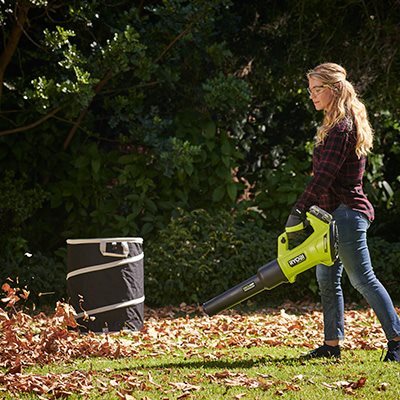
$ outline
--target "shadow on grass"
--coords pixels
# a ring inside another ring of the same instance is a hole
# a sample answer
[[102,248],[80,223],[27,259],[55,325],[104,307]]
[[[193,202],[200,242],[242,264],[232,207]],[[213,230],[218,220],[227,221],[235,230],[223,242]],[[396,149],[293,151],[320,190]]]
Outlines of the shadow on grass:
[[[316,361],[312,360],[307,361],[299,357],[283,357],[279,358],[266,356],[254,359],[228,360],[218,359],[220,360],[193,360],[183,361],[155,364],[148,366],[143,365],[142,368],[147,369],[160,369],[164,368],[179,369],[222,369],[226,370],[235,369],[248,369],[260,366],[272,365],[281,366],[285,365],[288,366],[299,366],[307,364],[305,363]],[[319,363],[331,364],[341,362],[338,360],[331,360],[327,359],[325,360],[318,360]]]

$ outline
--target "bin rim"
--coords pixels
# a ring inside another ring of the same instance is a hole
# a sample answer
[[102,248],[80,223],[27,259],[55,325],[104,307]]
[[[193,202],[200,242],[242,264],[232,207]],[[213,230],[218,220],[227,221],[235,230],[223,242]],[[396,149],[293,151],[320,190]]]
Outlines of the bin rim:
[[120,242],[139,243],[143,243],[143,238],[139,237],[113,237],[111,238],[101,238],[79,239],[68,239],[66,240],[67,244],[89,244],[105,242]]

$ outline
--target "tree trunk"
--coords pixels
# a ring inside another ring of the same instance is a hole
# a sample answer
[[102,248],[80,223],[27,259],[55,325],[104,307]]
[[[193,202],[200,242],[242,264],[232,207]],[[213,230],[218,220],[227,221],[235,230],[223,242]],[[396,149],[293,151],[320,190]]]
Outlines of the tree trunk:
[[28,13],[30,6],[29,4],[20,4],[18,1],[16,5],[15,17],[15,21],[8,39],[4,49],[0,57],[0,102],[1,102],[3,86],[5,71],[11,60],[18,46],[18,44],[23,32],[23,28],[26,22],[28,17]]

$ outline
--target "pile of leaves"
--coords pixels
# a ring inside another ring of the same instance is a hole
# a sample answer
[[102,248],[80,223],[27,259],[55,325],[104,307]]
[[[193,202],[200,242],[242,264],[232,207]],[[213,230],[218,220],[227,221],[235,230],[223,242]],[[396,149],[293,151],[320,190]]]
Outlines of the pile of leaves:
[[[67,364],[79,359],[99,357],[110,359],[153,357],[183,352],[186,359],[217,360],[225,356],[224,350],[235,347],[248,348],[256,346],[298,346],[313,347],[322,341],[322,314],[319,304],[285,303],[278,308],[269,308],[249,313],[240,313],[232,310],[213,317],[206,316],[200,307],[183,304],[179,307],[166,307],[158,309],[145,309],[145,327],[139,332],[100,335],[79,333],[74,317],[75,312],[68,304],[57,303],[55,311],[50,315],[43,314],[31,315],[16,308],[17,302],[28,295],[28,291],[12,288],[6,283],[2,288],[6,295],[2,300],[6,307],[0,310],[0,392],[11,393],[17,397],[19,393],[35,393],[41,399],[66,397],[71,394],[88,395],[93,389],[101,394],[114,390],[121,399],[133,399],[132,394],[135,389],[158,388],[151,375],[135,370],[125,374],[109,370],[95,371],[95,370],[37,374],[26,372],[32,366],[43,366],[63,363]],[[343,347],[369,349],[384,346],[385,340],[379,323],[370,309],[356,311],[349,309],[346,313],[347,339]],[[265,377],[251,378],[245,374],[231,371],[222,371],[205,377],[211,382],[219,381],[228,386],[259,387],[266,388],[283,383],[269,380]],[[178,391],[183,395],[200,389],[197,385],[180,382],[169,382],[170,391]],[[364,381],[341,383],[341,387],[350,390],[363,386]],[[297,390],[295,381],[285,383],[286,390]]]

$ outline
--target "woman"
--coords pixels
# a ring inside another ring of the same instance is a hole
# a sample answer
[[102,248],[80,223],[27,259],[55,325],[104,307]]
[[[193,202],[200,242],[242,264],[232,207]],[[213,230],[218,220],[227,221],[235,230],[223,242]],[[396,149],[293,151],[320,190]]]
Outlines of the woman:
[[376,277],[373,270],[368,249],[366,232],[374,217],[374,209],[363,191],[362,180],[365,169],[366,157],[372,148],[373,134],[364,105],[358,98],[353,86],[346,78],[346,70],[339,65],[332,63],[323,63],[307,73],[309,85],[308,91],[316,109],[324,112],[324,119],[317,132],[313,158],[313,177],[298,200],[285,226],[293,226],[303,221],[305,212],[314,203],[332,214],[337,224],[339,236],[339,260],[331,267],[317,265],[316,272],[322,301],[324,322],[324,344],[307,354],[306,358],[332,357],[340,358],[340,342],[344,337],[344,300],[340,281],[344,267],[352,285],[362,294],[377,315],[388,340],[388,349],[384,361],[400,361],[400,321],[389,295],[386,290]]

